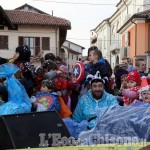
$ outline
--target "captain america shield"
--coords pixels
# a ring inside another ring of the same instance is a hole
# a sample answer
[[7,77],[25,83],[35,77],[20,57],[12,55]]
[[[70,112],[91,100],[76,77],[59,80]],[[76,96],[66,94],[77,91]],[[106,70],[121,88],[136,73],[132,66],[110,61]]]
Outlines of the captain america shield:
[[83,79],[84,75],[84,64],[82,62],[79,61],[74,65],[73,70],[73,75],[76,79],[78,83],[79,82]]

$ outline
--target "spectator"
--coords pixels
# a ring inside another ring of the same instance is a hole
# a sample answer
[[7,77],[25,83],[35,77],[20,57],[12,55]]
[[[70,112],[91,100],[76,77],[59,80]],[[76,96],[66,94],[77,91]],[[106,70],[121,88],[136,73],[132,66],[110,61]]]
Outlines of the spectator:
[[88,127],[91,128],[93,128],[95,125],[95,119],[94,119],[90,122],[91,119],[96,116],[96,111],[100,108],[104,108],[115,105],[118,105],[118,103],[116,99],[113,95],[107,93],[104,89],[104,81],[100,76],[99,72],[97,72],[95,76],[91,75],[89,75],[88,74],[87,79],[90,79],[90,82],[91,90],[90,90],[79,99],[77,106],[73,114],[73,120],[79,123],[84,120],[90,121],[89,122]]
[[47,53],[45,56],[45,60],[48,60],[55,61],[55,55],[52,53]]
[[135,65],[137,69],[141,75],[142,76],[146,76],[149,74],[147,73],[146,72],[146,63],[144,59],[143,58],[139,58],[137,59],[136,60]]
[[58,95],[55,92],[55,86],[53,81],[51,80],[44,80],[42,81],[42,85],[40,91],[41,92],[37,92],[36,95],[31,97],[31,101],[34,107],[36,107],[36,111],[43,111],[50,110],[54,110],[58,112],[60,112],[60,104],[58,99]]
[[146,103],[149,103],[150,105],[150,85],[148,85],[148,82],[146,77],[143,77],[142,80],[141,87],[139,91],[138,91],[140,94],[140,100],[141,100]]
[[63,62],[61,57],[57,56],[56,55],[55,62],[57,65],[58,70],[61,64],[62,66],[63,64]]
[[124,102],[124,106],[129,106],[134,100],[139,98],[138,91],[140,87],[141,83],[141,78],[140,73],[136,70],[134,70],[130,72],[127,77],[127,90],[123,83],[121,86],[121,91],[123,96],[124,96],[123,98]]

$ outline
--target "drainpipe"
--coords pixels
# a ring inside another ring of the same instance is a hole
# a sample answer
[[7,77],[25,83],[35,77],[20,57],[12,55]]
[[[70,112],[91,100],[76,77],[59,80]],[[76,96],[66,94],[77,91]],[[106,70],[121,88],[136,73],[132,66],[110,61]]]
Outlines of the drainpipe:
[[[58,46],[57,42],[58,44],[57,39],[57,33],[58,29],[56,27],[56,37],[55,35],[56,39],[55,38],[56,42],[56,56],[58,56]],[[59,36],[59,38],[60,38],[60,37]]]
[[131,22],[135,25],[135,58],[137,54],[137,25],[133,20],[133,18],[131,18]]
[[[108,21],[110,20],[107,21],[110,28],[110,36],[109,43],[110,41],[109,45],[111,45],[111,23]],[[109,52],[110,56],[110,64],[111,66],[111,61],[112,63],[111,58],[111,51]],[[109,49],[110,51],[110,48]]]
[[127,16],[128,14],[128,6],[125,1],[126,0],[123,0],[124,3],[127,9]]

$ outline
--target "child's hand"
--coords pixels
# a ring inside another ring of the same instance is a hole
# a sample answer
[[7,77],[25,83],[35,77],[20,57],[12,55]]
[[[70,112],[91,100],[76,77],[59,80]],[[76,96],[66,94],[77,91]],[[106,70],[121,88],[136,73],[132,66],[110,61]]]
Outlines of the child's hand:
[[57,75],[62,74],[62,71],[58,70],[56,71]]
[[44,53],[44,50],[41,50],[38,55],[38,57],[43,57]]
[[125,89],[124,86],[124,84],[122,82],[120,89],[121,90]]
[[72,77],[72,83],[77,83],[77,79],[74,77]]
[[90,61],[84,61],[83,63],[84,65],[89,64],[90,64]]
[[127,83],[126,82],[122,82],[121,87],[121,89],[127,89]]
[[37,102],[33,102],[33,104],[36,108],[38,104],[37,103]]
[[58,96],[62,96],[62,92],[58,91],[57,90]]
[[8,63],[13,63],[14,61],[13,57],[12,59],[11,57],[8,61]]

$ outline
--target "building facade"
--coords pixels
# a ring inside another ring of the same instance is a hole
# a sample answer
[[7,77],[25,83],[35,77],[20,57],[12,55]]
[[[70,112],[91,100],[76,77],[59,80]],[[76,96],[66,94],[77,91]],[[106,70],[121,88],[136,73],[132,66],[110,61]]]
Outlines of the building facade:
[[[128,46],[129,43],[128,42],[129,32],[125,31],[123,35],[119,32],[118,31],[122,26],[128,22],[134,14],[150,9],[150,0],[120,0],[120,2],[116,5],[117,9],[114,14],[107,19],[101,22],[95,29],[91,30],[91,36],[94,35],[98,36],[97,37],[97,42],[94,44],[101,50],[103,54],[103,57],[107,59],[111,64],[112,68],[121,61],[128,60],[128,62],[133,63],[135,59],[131,58],[130,50]],[[130,42],[134,45],[134,43]],[[134,23],[131,24],[135,25]],[[124,39],[123,37],[124,35]]]
[[84,47],[70,41],[66,40],[63,44],[61,48],[61,51],[60,55],[63,60],[64,61],[66,62],[69,69],[71,70],[77,61],[79,61],[80,58],[81,60],[83,50],[85,49]]
[[[127,51],[124,51],[124,53],[126,52],[128,56],[127,58],[130,58],[131,62],[134,63],[135,63],[135,60],[139,58],[144,58],[147,62],[147,71],[150,67],[150,55],[149,57],[150,51],[150,10],[147,10],[142,12],[134,14],[118,31],[119,34],[120,32],[122,39],[122,47]],[[128,59],[124,60],[127,61],[128,61]]]
[[44,50],[45,54],[48,53],[54,53],[55,55],[59,55],[60,53],[60,48],[64,41],[66,40],[67,30],[71,29],[71,25],[70,21],[50,15],[35,8],[27,4],[23,5],[24,6],[19,7],[14,10],[4,10],[1,6],[0,9],[0,51],[1,57],[7,58],[11,58],[14,54],[17,46],[22,44],[27,45],[30,47],[32,56],[36,56],[39,52],[40,50]]

